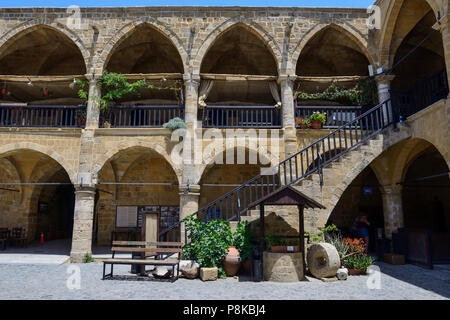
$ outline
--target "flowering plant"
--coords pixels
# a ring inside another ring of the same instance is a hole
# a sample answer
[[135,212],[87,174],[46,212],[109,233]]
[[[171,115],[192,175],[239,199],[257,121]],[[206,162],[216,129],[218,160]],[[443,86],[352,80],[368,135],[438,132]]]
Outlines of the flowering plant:
[[296,119],[296,125],[305,126],[309,127],[310,125],[311,127],[311,123],[309,119],[305,119],[298,117]]
[[344,239],[344,243],[349,249],[349,253],[351,253],[358,256],[365,255],[366,249],[366,244],[364,240],[365,239],[356,239],[346,238]]
[[323,123],[321,124],[325,124],[326,122],[326,114],[324,113],[320,113],[318,110],[311,115],[309,120],[312,121],[319,121]]

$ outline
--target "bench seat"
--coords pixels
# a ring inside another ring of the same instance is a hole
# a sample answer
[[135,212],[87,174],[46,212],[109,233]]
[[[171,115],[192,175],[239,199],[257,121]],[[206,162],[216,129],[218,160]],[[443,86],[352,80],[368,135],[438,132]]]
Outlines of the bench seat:
[[163,266],[168,265],[178,265],[180,261],[180,260],[176,259],[160,260],[147,259],[149,260],[129,259],[105,259],[101,262],[108,264],[129,264],[150,265],[159,265]]

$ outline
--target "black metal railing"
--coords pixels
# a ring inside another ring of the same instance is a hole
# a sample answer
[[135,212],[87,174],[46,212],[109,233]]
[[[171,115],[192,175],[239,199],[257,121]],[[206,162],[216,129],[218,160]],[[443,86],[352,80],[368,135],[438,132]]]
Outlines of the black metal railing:
[[[363,112],[363,107],[359,106],[298,106],[295,101],[296,109],[296,118],[308,119],[314,112],[318,112],[326,114],[326,122],[323,126],[324,129],[332,129],[337,128],[343,125],[348,122],[353,120],[360,116]],[[300,128],[300,125],[297,125],[297,128]]]
[[67,127],[78,128],[82,128],[85,126],[86,116],[86,106],[24,106],[4,105],[0,107],[0,127],[41,127],[62,128]]
[[[397,121],[396,117],[393,111],[391,101],[388,100],[364,113],[335,130],[331,133],[270,169],[264,174],[259,175],[220,197],[195,213],[198,219],[205,222],[210,219],[236,220],[240,221],[240,217],[250,209],[254,203],[266,196],[278,190],[283,185],[290,185],[316,172],[321,173],[323,166],[335,160],[362,143],[370,139],[387,127]],[[181,230],[180,223],[159,234],[161,239],[166,241],[169,232],[178,234]]]
[[202,115],[203,127],[208,128],[281,128],[281,109],[274,106],[207,106],[202,109]]
[[401,119],[404,119],[410,116],[440,100],[447,98],[449,91],[448,79],[446,69],[443,69],[424,81],[406,90],[390,90],[391,99],[395,108],[398,112]]
[[163,126],[163,124],[168,122],[172,119],[177,117],[184,120],[184,113],[185,109],[184,106],[113,106],[107,113],[106,115],[100,117],[100,126],[104,126],[105,122],[109,123],[111,127],[116,128],[148,127],[153,127],[158,128]]
[[[259,175],[220,197],[193,214],[202,222],[209,219],[240,220],[241,215],[248,211],[261,198],[280,189],[284,185],[291,185],[315,173],[319,174],[321,184],[323,184],[323,167],[336,160],[363,143],[373,138],[386,128],[392,125],[396,126],[401,118],[414,113],[448,96],[448,82],[445,70],[425,81],[431,83],[422,83],[410,90],[405,90],[410,96],[406,95],[407,101],[414,101],[414,105],[407,110],[407,106],[398,104],[396,92],[392,92],[393,98],[389,99],[352,119],[322,138],[273,167],[267,175]],[[180,236],[181,232],[181,222],[160,233],[160,238],[165,241],[171,233]],[[417,90],[427,96],[416,100]],[[187,243],[186,233],[184,239]]]

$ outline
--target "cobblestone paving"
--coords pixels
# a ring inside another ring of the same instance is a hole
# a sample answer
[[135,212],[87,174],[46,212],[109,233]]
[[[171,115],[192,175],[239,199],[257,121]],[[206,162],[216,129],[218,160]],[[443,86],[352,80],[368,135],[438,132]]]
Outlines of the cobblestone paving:
[[[101,280],[102,270],[102,263],[78,265],[81,271],[81,288],[77,290],[69,290],[65,284],[70,275],[67,271],[70,265],[0,265],[0,299],[153,299],[233,299],[240,300],[253,299],[257,300],[268,299],[282,300],[289,299],[450,299],[450,269],[430,270],[411,265],[395,266],[379,263],[382,272],[381,279],[382,288],[378,290],[369,290],[366,284],[368,276],[354,276],[345,281],[326,283],[316,279],[292,284],[268,283],[257,283],[239,280],[234,278],[212,282],[203,282],[199,280],[191,280],[181,279],[174,283],[142,281],[133,281]],[[115,274],[129,275],[130,266],[115,266]]]

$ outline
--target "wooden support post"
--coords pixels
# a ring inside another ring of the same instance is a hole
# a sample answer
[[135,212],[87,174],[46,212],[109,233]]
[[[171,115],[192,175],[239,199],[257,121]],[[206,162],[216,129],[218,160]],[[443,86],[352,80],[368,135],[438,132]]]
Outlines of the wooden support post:
[[305,256],[306,254],[304,240],[305,242],[304,233],[304,205],[298,205],[299,217],[299,240],[300,240],[299,244],[301,252],[302,252],[303,268],[304,276],[306,273],[306,261]]

